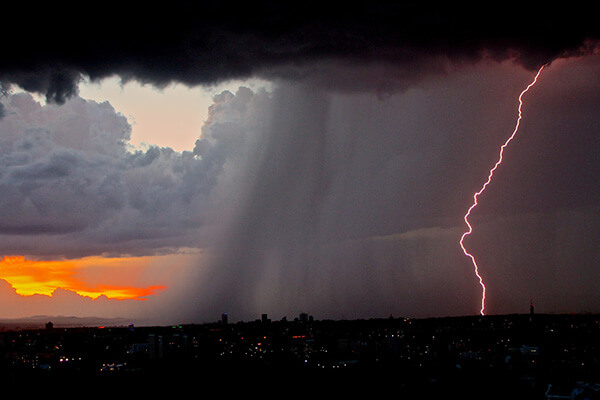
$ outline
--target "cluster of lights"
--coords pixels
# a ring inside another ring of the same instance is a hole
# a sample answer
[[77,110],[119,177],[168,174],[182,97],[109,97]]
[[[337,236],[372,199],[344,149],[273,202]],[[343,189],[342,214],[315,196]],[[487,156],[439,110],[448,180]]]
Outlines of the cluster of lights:
[[101,368],[100,369],[101,372],[117,371],[124,367],[125,365],[125,363],[103,363]]
[[59,362],[63,363],[64,362],[81,361],[82,359],[81,357],[75,358],[77,357],[60,357],[59,360]]

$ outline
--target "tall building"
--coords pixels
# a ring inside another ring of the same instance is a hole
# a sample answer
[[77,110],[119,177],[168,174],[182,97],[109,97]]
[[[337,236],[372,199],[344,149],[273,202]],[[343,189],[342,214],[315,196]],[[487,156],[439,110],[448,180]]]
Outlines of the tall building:
[[152,333],[148,335],[149,351],[149,358],[152,360],[162,360],[163,358],[163,335],[157,335]]
[[534,314],[534,307],[532,299],[530,299],[530,315],[533,316]]
[[221,316],[221,322],[223,325],[227,325],[228,323],[228,315],[227,313],[223,313]]

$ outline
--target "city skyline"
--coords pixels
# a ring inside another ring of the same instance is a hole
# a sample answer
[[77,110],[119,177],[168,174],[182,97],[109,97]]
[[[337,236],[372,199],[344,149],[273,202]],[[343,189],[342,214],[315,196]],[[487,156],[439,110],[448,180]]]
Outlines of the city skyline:
[[217,321],[209,324],[140,327],[132,325],[92,327],[46,325],[41,327],[0,331],[0,371],[14,382],[75,383],[83,387],[94,383],[108,390],[126,380],[138,392],[146,390],[156,392],[163,382],[177,381],[179,386],[197,386],[199,377],[212,383],[237,381],[241,394],[253,390],[262,391],[264,386],[251,384],[266,377],[291,384],[300,381],[304,390],[337,393],[365,391],[371,394],[388,391],[391,379],[398,395],[431,398],[454,394],[464,398],[519,398],[547,400],[556,398],[595,399],[600,393],[596,378],[599,371],[597,337],[600,321],[597,315],[535,315],[478,316],[420,319],[392,318],[338,321],[298,318],[273,322],[265,316],[254,321],[232,324]]

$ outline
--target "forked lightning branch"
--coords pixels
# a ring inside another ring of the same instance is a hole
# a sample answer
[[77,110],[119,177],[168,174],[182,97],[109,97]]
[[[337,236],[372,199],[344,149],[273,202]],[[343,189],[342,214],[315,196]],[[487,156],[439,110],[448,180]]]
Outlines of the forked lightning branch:
[[464,221],[469,229],[462,235],[459,243],[464,253],[472,262],[475,274],[478,279],[482,289],[480,314],[485,316],[486,286],[479,270],[479,267],[474,256],[467,250],[464,244],[464,239],[474,231],[469,221],[469,217],[474,208],[478,205],[478,198],[485,190],[490,183],[494,173],[503,161],[503,154],[506,147],[511,142],[518,132],[522,116],[522,107],[523,103],[522,98],[527,91],[536,83],[544,67],[543,65],[538,71],[533,80],[520,94],[518,98],[519,103],[518,110],[518,116],[515,127],[512,133],[500,148],[498,160],[494,166],[489,172],[487,180],[483,185],[480,190],[473,195],[473,203],[467,211],[464,217]]

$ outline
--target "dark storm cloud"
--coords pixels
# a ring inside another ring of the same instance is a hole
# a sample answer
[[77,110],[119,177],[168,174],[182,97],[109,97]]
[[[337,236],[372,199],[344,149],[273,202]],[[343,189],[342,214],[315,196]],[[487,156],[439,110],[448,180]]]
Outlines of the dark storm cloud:
[[[452,71],[442,79],[430,79],[409,90],[381,98],[374,92],[337,92],[283,82],[268,98],[248,92],[224,96],[210,125],[224,133],[245,132],[247,157],[238,161],[233,185],[219,187],[232,209],[214,210],[213,218],[222,224],[221,232],[213,231],[212,258],[205,275],[191,283],[189,292],[197,295],[196,316],[225,311],[244,320],[265,312],[276,317],[306,311],[322,317],[365,317],[395,315],[423,316],[478,313],[480,290],[469,261],[457,244],[466,227],[462,219],[475,191],[479,189],[516,120],[518,95],[534,74],[510,63],[483,62]],[[488,288],[490,313],[525,311],[532,296],[541,312],[600,308],[593,291],[600,254],[594,242],[598,232],[597,204],[600,200],[598,152],[598,57],[553,64],[526,98],[520,135],[506,152],[506,160],[471,219],[476,231],[467,243],[479,260]]]
[[[381,79],[361,75],[360,66],[374,64],[393,67],[386,73],[399,76],[384,84],[391,85],[399,79],[402,85],[440,67],[430,61],[448,60],[459,62],[478,59],[484,55],[497,59],[514,58],[527,67],[534,68],[557,57],[580,52],[588,39],[598,39],[599,33],[597,21],[584,2],[570,2],[568,7],[546,3],[541,7],[520,2],[506,2],[477,6],[455,2],[379,1],[324,2],[320,1],[286,2],[257,1],[239,2],[205,1],[192,2],[176,0],[161,5],[132,2],[103,2],[89,8],[73,9],[51,2],[32,7],[24,1],[10,6],[4,14],[11,16],[3,21],[2,64],[0,68],[0,82],[16,84],[27,90],[45,94],[49,100],[61,103],[77,92],[77,85],[82,76],[98,79],[113,75],[152,83],[159,86],[175,81],[190,85],[214,83],[223,80],[253,76],[281,77],[297,79],[316,74],[316,79],[330,85],[357,85],[357,79]],[[331,72],[331,65],[358,66],[360,73],[345,75]]]

